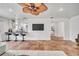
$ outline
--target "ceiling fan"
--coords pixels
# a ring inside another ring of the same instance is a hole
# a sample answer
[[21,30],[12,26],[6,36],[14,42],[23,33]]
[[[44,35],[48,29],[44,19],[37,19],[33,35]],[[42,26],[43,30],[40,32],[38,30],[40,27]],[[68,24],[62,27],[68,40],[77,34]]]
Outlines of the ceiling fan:
[[47,10],[49,8],[43,3],[17,3],[21,6],[22,6],[23,9],[22,9],[24,13],[31,13],[33,15],[39,15],[39,13],[40,13]]

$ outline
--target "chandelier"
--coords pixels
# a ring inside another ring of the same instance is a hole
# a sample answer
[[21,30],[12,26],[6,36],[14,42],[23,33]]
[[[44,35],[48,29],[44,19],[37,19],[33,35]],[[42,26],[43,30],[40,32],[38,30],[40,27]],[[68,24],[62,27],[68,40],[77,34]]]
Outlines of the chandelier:
[[25,13],[29,13],[33,15],[39,15],[39,13],[46,11],[48,9],[46,5],[43,3],[18,3],[21,7],[22,5],[22,11]]

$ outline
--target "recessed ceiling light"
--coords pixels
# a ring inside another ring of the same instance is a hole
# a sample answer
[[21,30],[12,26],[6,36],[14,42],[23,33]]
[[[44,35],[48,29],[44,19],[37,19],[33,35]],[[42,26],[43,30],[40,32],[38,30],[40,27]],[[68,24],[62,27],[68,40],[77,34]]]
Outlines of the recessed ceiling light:
[[59,11],[63,11],[64,9],[63,8],[59,8],[58,12]]
[[9,12],[12,12],[13,11],[12,8],[9,8]]

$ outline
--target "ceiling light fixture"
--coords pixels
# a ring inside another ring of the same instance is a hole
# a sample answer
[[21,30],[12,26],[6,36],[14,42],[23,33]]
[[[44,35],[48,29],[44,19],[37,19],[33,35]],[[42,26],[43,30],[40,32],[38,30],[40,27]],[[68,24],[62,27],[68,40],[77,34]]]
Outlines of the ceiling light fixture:
[[19,5],[23,7],[23,9],[22,9],[24,13],[31,13],[33,15],[39,15],[39,13],[40,13],[47,10],[48,9],[46,5],[42,3],[18,3]]
[[64,10],[61,6],[61,8],[59,8],[59,11],[63,11]]
[[12,12],[13,11],[12,8],[9,8],[9,12]]

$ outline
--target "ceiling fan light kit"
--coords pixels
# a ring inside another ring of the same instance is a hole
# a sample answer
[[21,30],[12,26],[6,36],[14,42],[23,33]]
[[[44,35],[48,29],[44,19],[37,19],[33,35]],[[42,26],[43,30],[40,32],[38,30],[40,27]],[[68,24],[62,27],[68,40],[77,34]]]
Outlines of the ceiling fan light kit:
[[48,9],[46,5],[42,3],[17,3],[21,6],[22,6],[23,9],[21,10],[25,13],[31,13],[33,15],[39,15],[39,13],[40,13],[47,10]]

